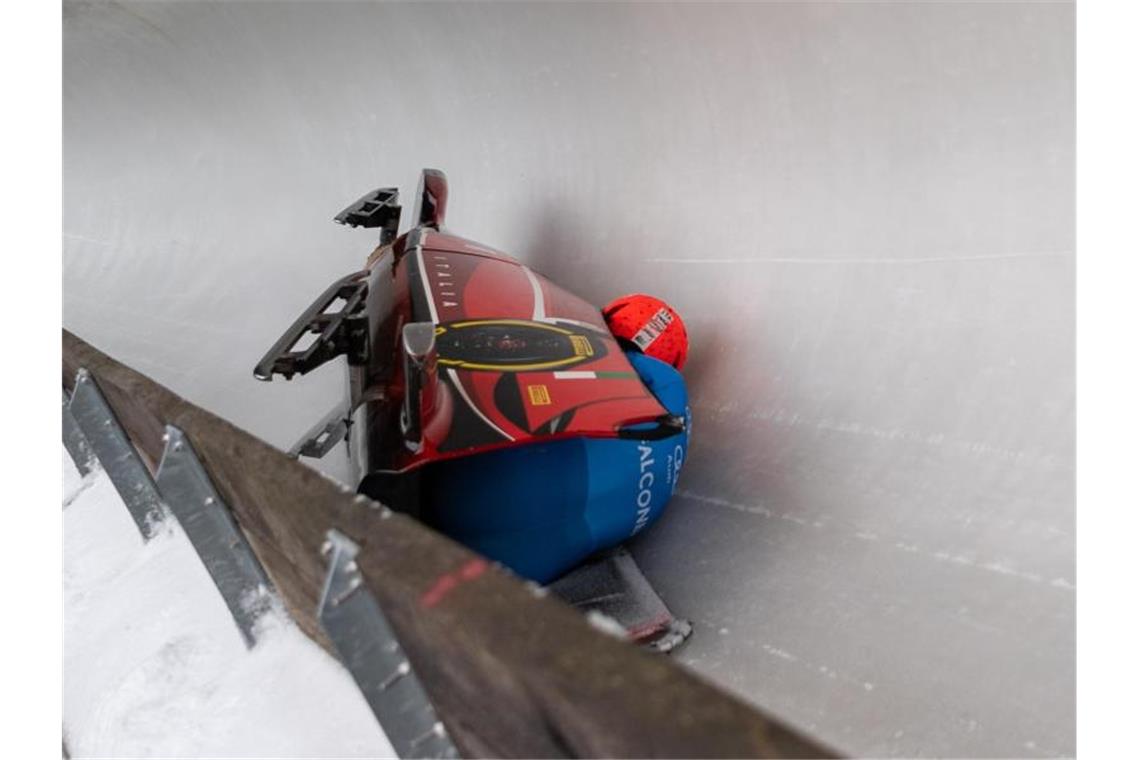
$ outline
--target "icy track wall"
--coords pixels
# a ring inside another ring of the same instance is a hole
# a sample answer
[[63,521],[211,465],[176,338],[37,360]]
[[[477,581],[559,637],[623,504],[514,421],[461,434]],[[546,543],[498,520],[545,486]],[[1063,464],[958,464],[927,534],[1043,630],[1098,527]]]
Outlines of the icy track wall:
[[362,264],[375,235],[332,225],[330,216],[369,188],[399,184],[409,202],[421,166],[442,167],[451,180],[450,229],[512,253],[598,304],[626,291],[647,291],[670,299],[689,324],[695,438],[678,499],[634,550],[673,610],[693,618],[697,632],[678,657],[692,668],[850,753],[880,755],[1050,755],[1074,753],[1073,344],[1073,8],[1062,4],[627,6],[64,3],[64,117],[65,121],[64,324],[179,393],[282,447],[291,444],[342,392],[343,375],[331,367],[292,383],[256,384],[251,365],[321,288]]

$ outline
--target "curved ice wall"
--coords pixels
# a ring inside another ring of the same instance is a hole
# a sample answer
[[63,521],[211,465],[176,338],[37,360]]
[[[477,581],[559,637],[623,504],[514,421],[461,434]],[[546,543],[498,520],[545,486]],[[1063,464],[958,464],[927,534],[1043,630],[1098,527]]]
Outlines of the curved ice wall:
[[249,374],[255,359],[321,288],[360,265],[375,236],[334,226],[329,217],[368,188],[397,183],[410,195],[422,166],[442,167],[451,178],[450,228],[508,251],[597,303],[629,290],[664,295],[684,314],[691,331],[695,442],[677,501],[635,550],[672,608],[697,623],[693,640],[677,657],[708,676],[851,753],[883,755],[1041,755],[1074,753],[1073,340],[1073,8],[1056,4],[463,5],[67,3],[65,7],[65,325],[95,344],[278,445],[286,446],[330,405],[343,380],[333,366],[293,383],[257,384]]

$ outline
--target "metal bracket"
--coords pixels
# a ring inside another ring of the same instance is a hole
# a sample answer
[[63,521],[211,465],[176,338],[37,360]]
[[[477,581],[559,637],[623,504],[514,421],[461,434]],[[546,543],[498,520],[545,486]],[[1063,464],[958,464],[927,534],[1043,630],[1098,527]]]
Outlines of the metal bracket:
[[[261,359],[254,369],[254,376],[261,381],[270,381],[275,374],[280,374],[288,380],[295,374],[305,374],[344,354],[350,366],[366,364],[368,356],[368,320],[366,306],[368,290],[368,271],[364,270],[342,278],[327,288],[295,321]],[[339,310],[328,312],[335,306],[339,306]]]
[[70,397],[64,389],[62,400],[62,437],[64,445],[80,474],[84,477],[93,470],[96,462],[94,454],[88,442],[80,429],[69,407]]
[[350,672],[400,758],[455,758],[458,753],[411,667],[392,630],[374,598],[365,587],[355,559],[359,547],[337,530],[329,530],[323,551],[329,555],[329,569],[317,612],[322,626],[334,645],[342,662]]
[[342,405],[338,405],[308,431],[287,451],[290,456],[302,456],[312,458],[322,458],[338,444],[344,441],[347,435],[351,417]]
[[178,520],[226,603],[248,647],[256,644],[255,627],[260,616],[271,607],[270,582],[212,483],[189,441],[177,427],[168,424],[164,438],[165,445],[156,480],[166,505]]
[[423,446],[424,427],[437,407],[439,390],[438,371],[438,358],[435,342],[435,324],[428,322],[405,323],[402,333],[402,341],[406,387],[400,422],[406,446],[413,451],[419,451]]
[[585,612],[595,611],[615,620],[625,629],[632,640],[650,651],[665,653],[671,651],[685,641],[692,632],[692,625],[688,620],[676,619],[645,577],[626,547],[619,547],[605,552],[591,559],[550,584],[548,589],[564,601]]
[[398,202],[398,190],[394,188],[380,188],[366,194],[338,214],[334,219],[337,223],[353,227],[380,228],[380,246],[387,245],[396,238],[401,212],[401,208]]
[[150,473],[117,420],[113,411],[100,391],[96,382],[86,369],[80,369],[77,374],[74,391],[68,408],[82,434],[120,495],[144,539],[149,540],[157,531],[163,516],[162,502]]

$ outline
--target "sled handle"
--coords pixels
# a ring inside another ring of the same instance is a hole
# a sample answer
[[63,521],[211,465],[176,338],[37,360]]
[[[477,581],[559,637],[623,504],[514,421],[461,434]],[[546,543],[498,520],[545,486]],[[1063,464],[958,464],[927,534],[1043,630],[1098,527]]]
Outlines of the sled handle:
[[437,355],[435,343],[435,324],[428,322],[405,323],[402,332],[402,342],[404,357],[404,369],[406,386],[401,417],[401,427],[407,447],[413,451],[419,451],[423,444],[425,420],[435,408],[435,398],[438,392]]
[[[368,330],[365,302],[368,290],[366,276],[369,271],[365,270],[347,276],[334,283],[293,323],[255,366],[253,374],[260,381],[270,381],[274,374],[281,374],[288,380],[295,374],[304,374],[343,354],[347,355],[350,364],[358,365],[366,362]],[[295,350],[295,346],[309,333],[319,336],[304,349]],[[330,314],[325,311],[339,299],[345,300],[341,310]]]

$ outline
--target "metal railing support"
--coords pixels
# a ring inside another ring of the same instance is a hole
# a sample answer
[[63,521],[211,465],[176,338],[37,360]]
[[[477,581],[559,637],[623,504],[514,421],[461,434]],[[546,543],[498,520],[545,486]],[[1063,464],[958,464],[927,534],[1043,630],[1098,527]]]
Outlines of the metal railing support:
[[329,568],[317,612],[321,625],[336,649],[343,664],[349,670],[399,757],[404,758],[458,758],[458,753],[378,604],[365,586],[355,560],[359,547],[337,530],[329,530],[324,548],[329,557]]
[[167,507],[179,522],[227,605],[248,647],[256,644],[256,622],[271,606],[271,583],[236,524],[189,441],[178,427],[167,425],[164,437],[165,447],[156,478],[158,488]]
[[[151,475],[121,426],[94,379],[86,369],[80,369],[76,376],[75,387],[68,408],[83,436],[124,502],[144,540],[149,540],[157,531],[163,515],[162,501]],[[66,419],[65,415],[65,443],[66,439]]]
[[62,439],[64,445],[80,474],[84,477],[94,469],[95,457],[88,442],[79,427],[69,407],[70,397],[66,390],[63,390],[62,403]]

